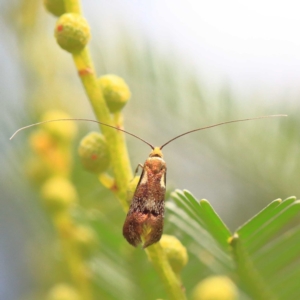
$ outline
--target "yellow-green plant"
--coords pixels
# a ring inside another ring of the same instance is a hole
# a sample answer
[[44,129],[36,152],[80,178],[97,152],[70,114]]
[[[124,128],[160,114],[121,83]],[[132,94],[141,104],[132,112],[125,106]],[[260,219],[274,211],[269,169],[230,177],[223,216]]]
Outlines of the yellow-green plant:
[[[90,31],[87,21],[83,18],[79,0],[64,0],[65,13],[61,14],[55,26],[55,35],[58,45],[72,55],[76,69],[95,114],[96,118],[100,121],[115,127],[122,128],[123,124],[123,118],[121,110],[129,99],[130,95],[130,91],[124,81],[120,78],[114,75],[109,75],[103,76],[98,79],[88,47],[88,42],[90,38]],[[123,133],[108,127],[100,125],[101,131],[106,139],[113,173],[113,177],[108,184],[108,177],[100,174],[99,178],[103,185],[110,188],[122,205],[124,210],[128,211],[128,200],[127,193],[129,188],[129,184],[133,176]],[[172,269],[160,244],[158,243],[145,250],[149,258],[160,277],[170,298],[175,299],[185,299],[185,295],[180,282]],[[56,2],[52,7],[47,0],[46,8],[55,7]],[[88,300],[89,295],[83,290],[85,297],[84,299]],[[82,140],[82,145],[87,143]],[[81,156],[84,151],[80,150]]]
[[[85,169],[92,171],[92,175],[76,171],[76,155],[70,144],[74,143],[75,133],[64,129],[75,124],[66,122],[49,124],[30,132],[30,144],[34,153],[25,170],[39,187],[41,198],[58,237],[60,247],[53,247],[50,238],[45,244],[53,253],[54,261],[46,261],[50,264],[63,266],[58,273],[53,272],[51,280],[47,282],[47,290],[35,299],[147,299],[161,298],[177,299],[186,294],[197,299],[267,299],[296,299],[299,292],[298,282],[299,268],[298,254],[300,250],[298,221],[299,203],[295,198],[289,198],[284,201],[276,200],[246,224],[234,231],[229,230],[206,200],[197,201],[188,191],[172,193],[173,201],[167,202],[165,231],[173,235],[163,236],[161,242],[146,250],[153,264],[149,264],[143,250],[131,248],[122,238],[121,226],[114,224],[118,218],[124,218],[124,213],[116,216],[121,209],[119,204],[109,197],[113,194],[126,212],[139,177],[133,178],[122,133],[104,127],[101,133],[91,133],[82,140],[80,155]],[[144,100],[139,116],[149,116],[153,111],[162,120],[173,112],[178,118],[178,127],[188,119],[195,122],[188,126],[192,128],[242,116],[226,96],[218,100],[202,96],[202,89],[193,73],[187,77],[185,72],[175,73],[174,61],[158,59],[146,46],[145,68],[140,68],[136,82],[130,78],[130,85],[134,96],[138,93],[138,86],[142,86],[135,107]],[[214,159],[225,158],[227,164],[246,166],[247,172],[239,170],[240,179],[250,178],[251,188],[235,194],[240,204],[230,206],[232,222],[239,222],[243,212],[240,205],[257,210],[255,201],[250,192],[257,193],[257,189],[266,188],[281,196],[285,182],[291,183],[290,171],[297,168],[299,160],[295,159],[288,165],[291,152],[299,153],[297,146],[290,147],[293,132],[297,133],[299,121],[295,120],[286,127],[286,133],[269,143],[262,138],[265,134],[256,130],[246,138],[243,131],[244,149],[234,142],[240,131],[236,130],[232,136],[224,133],[225,127],[217,139],[209,138],[208,142],[218,154]],[[55,35],[62,47],[72,55],[79,75],[94,109],[97,119],[122,128],[123,116],[121,110],[130,96],[128,86],[123,79],[115,75],[96,75],[87,46],[90,38],[88,21],[82,17],[79,1],[46,0],[46,7],[58,18]],[[26,63],[38,73],[40,82],[50,68],[43,68],[32,58],[45,57],[45,49],[40,49],[45,39],[45,28],[38,26],[42,36],[35,35],[36,45],[23,34],[19,35],[26,41],[22,53],[26,58]],[[59,92],[47,93],[54,86],[52,81],[45,83],[46,92],[40,94],[35,91],[34,113],[51,108],[62,108],[54,100],[59,96],[63,99],[75,90],[79,91],[82,87],[77,85],[68,90],[67,85]],[[200,143],[199,152],[204,148],[197,137],[188,143],[179,143],[174,152],[180,154],[180,161],[186,161],[183,167],[177,159],[174,168],[199,185],[200,180],[191,169],[190,158],[182,147],[192,148]],[[26,19],[28,36],[34,30],[31,6],[24,0],[23,12],[31,12]],[[257,172],[250,172],[252,167],[261,169],[273,164],[273,173],[260,172],[265,180],[257,179]],[[280,149],[281,156],[275,162],[267,159],[273,148]],[[257,159],[247,160],[241,154],[244,150],[257,151]],[[133,53],[134,43],[120,34],[128,52]],[[57,112],[43,116],[41,120],[62,118],[67,117]],[[61,63],[54,71],[48,73],[58,75],[64,70]],[[294,228],[285,230],[285,226],[294,216]],[[101,184],[85,187],[94,178],[100,180]],[[78,97],[75,92],[68,103],[73,106]],[[152,127],[151,132],[162,128],[167,121]],[[153,91],[157,89],[160,96],[155,98],[147,89]],[[193,165],[202,170],[202,163],[194,160]],[[129,61],[138,61],[138,55],[131,54]],[[268,132],[269,136],[274,135],[277,129],[272,127]],[[218,202],[224,201],[220,187]],[[109,202],[107,210],[102,210],[104,201]],[[163,280],[152,271],[153,265]],[[106,45],[100,43],[99,54]],[[167,293],[160,289],[164,282]],[[203,196],[203,190],[199,188],[198,194]],[[34,45],[41,51],[32,51]],[[230,151],[223,146],[230,144]],[[271,197],[259,197],[266,201]],[[57,59],[49,60],[54,65]],[[153,56],[153,60],[149,60],[149,54]],[[136,71],[129,68],[128,73]]]

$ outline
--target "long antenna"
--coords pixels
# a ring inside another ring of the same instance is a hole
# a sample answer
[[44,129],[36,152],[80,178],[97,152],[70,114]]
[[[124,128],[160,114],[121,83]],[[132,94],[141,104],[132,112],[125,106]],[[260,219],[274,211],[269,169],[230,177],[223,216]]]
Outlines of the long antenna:
[[[39,122],[23,127],[17,130],[10,138],[11,141],[20,131],[21,131],[28,128],[39,125],[52,122],[67,121],[85,121],[92,122],[118,130],[128,134],[138,139],[151,147],[151,149],[152,149],[156,148],[148,142],[134,134],[131,133],[127,131],[111,125],[98,121],[89,119],[79,118],[63,118],[61,119],[49,120],[41,122]],[[281,114],[277,115],[273,115],[263,116],[252,118],[234,120],[223,122],[216,124],[199,128],[197,129],[191,130],[176,136],[161,146],[160,145],[160,150],[173,141],[183,136],[194,132],[227,124],[232,123],[259,119],[277,117],[284,117],[288,116],[284,114]]]
[[87,121],[92,122],[118,130],[128,134],[140,140],[148,145],[153,149],[155,147],[143,139],[134,134],[131,133],[127,131],[111,125],[98,121],[89,119],[79,118],[63,118],[61,119],[49,120],[41,122],[38,122],[21,128],[16,131],[10,138],[11,141],[19,132],[23,130],[34,126],[41,125],[46,123],[62,121]]
[[280,117],[284,117],[288,116],[284,114],[281,114],[277,115],[273,115],[263,116],[252,118],[242,119],[234,120],[223,122],[216,124],[192,130],[181,134],[173,138],[161,146],[160,145],[160,150],[166,146],[166,145],[179,138],[190,133],[191,133],[202,130],[219,126],[231,123],[246,121],[253,120],[261,119],[265,118]]

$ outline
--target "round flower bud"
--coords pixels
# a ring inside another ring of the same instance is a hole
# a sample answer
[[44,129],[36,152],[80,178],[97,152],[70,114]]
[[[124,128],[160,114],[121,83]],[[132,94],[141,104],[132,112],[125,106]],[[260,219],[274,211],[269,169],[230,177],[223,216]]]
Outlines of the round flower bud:
[[67,178],[61,177],[56,176],[49,179],[45,182],[41,189],[41,195],[47,208],[52,212],[56,212],[67,209],[73,205],[77,200],[77,194],[75,189],[73,185]]
[[[77,132],[77,127],[74,121],[58,121],[56,122],[50,122],[43,124],[42,123],[42,128],[48,133],[55,139],[60,141],[69,142],[74,138]],[[68,114],[62,111],[58,110],[51,110],[45,113],[44,113],[40,121],[44,121],[60,119],[67,119],[71,118]]]
[[56,16],[59,16],[65,13],[66,12],[65,9],[64,0],[44,0],[44,4],[47,10],[51,13]]
[[33,131],[30,135],[29,142],[31,149],[37,153],[37,154],[42,155],[48,152],[50,148],[51,149],[53,149],[55,147],[55,143],[53,139],[50,134],[44,131],[44,130],[39,129],[35,131]]
[[81,298],[77,291],[73,288],[70,286],[66,284],[58,284],[52,288],[49,292],[46,298],[48,300],[80,300]]
[[83,255],[86,257],[88,257],[94,252],[97,247],[98,242],[96,234],[93,230],[92,228],[85,226],[79,226],[74,229],[73,236],[74,241]]
[[238,300],[238,291],[236,286],[231,279],[226,276],[211,276],[203,280],[196,286],[194,290],[192,299],[195,300]]
[[94,173],[99,174],[107,170],[110,164],[110,156],[108,146],[106,141],[103,135],[97,132],[91,132],[81,140],[78,151],[81,159],[82,164],[86,170]]
[[27,161],[25,165],[25,173],[32,183],[38,186],[39,186],[48,178],[51,173],[51,171],[48,166],[42,159],[38,158],[36,156],[34,157],[30,157]]
[[73,13],[68,13],[61,15],[56,24],[55,29],[55,36],[57,41],[61,48],[71,53],[75,53],[81,51],[87,44],[91,37],[90,30],[89,26],[86,20],[81,16],[77,14]]
[[128,101],[131,95],[129,88],[125,82],[121,77],[114,75],[106,75],[99,78],[98,81],[102,90],[105,100],[111,113],[115,113],[121,110],[125,105]]
[[186,248],[182,245],[182,244],[175,236],[163,234],[160,243],[163,248],[165,253],[172,268],[175,273],[178,274],[187,263],[188,261],[188,256]]

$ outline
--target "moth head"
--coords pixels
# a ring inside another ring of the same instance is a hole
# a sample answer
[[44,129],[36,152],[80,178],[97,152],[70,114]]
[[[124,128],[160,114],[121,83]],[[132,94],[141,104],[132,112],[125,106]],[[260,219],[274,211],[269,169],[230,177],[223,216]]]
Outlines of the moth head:
[[160,147],[154,147],[152,151],[150,152],[149,157],[158,157],[163,158],[163,155],[161,150]]
[[166,170],[166,164],[164,160],[163,161],[163,156],[162,152],[159,147],[154,147],[144,165],[144,167],[150,171],[154,174],[160,173],[161,171]]

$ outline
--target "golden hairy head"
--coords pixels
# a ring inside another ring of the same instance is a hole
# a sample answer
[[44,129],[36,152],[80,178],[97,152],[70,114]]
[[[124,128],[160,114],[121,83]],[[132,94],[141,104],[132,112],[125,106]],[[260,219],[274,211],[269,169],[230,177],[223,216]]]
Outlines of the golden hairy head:
[[163,155],[161,150],[160,147],[154,147],[154,149],[150,152],[149,157],[158,157],[163,158]]

